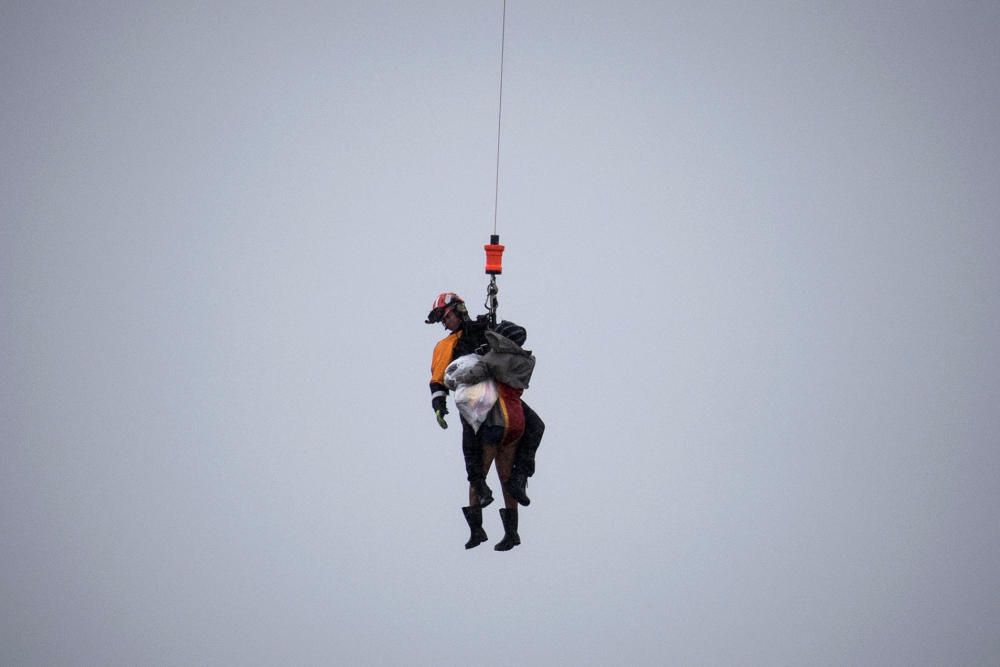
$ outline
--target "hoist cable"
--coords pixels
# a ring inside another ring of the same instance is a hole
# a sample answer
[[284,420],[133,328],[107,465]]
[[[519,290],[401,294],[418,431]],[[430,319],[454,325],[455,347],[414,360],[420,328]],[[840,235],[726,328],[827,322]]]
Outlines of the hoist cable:
[[503,7],[502,31],[501,40],[501,50],[498,103],[498,122],[497,139],[496,162],[495,192],[493,234],[497,235],[497,221],[499,182],[501,134],[502,102],[504,60],[505,34],[506,0],[503,0]]

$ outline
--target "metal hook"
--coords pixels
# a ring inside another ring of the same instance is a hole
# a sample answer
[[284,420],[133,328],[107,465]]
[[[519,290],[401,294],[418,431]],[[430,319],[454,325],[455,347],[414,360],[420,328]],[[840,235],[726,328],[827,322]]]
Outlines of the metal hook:
[[498,305],[498,301],[497,297],[499,290],[496,281],[496,276],[493,275],[487,289],[487,298],[484,305],[488,312],[490,324],[494,326],[496,325],[496,312]]

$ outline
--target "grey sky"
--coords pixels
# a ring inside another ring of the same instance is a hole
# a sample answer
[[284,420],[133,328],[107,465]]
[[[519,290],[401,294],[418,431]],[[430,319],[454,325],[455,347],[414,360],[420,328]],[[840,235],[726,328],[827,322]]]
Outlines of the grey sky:
[[431,351],[443,330],[422,324],[434,295],[452,289],[478,305],[486,294],[482,247],[492,230],[500,2],[168,3],[3,3],[0,22],[0,665],[501,665],[994,665],[1000,662],[1000,358],[996,342],[1000,324],[1000,5],[994,2],[808,3],[508,2],[499,229],[506,251],[500,314],[524,325],[539,364],[526,398],[548,424],[515,551],[492,551],[503,530],[493,506],[486,511],[487,544],[467,552],[459,429],[438,430],[426,391]]

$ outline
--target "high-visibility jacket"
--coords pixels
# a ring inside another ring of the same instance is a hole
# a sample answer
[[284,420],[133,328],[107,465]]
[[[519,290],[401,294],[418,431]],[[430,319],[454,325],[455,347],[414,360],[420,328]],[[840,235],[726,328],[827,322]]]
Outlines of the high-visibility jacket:
[[486,342],[485,333],[487,329],[488,322],[485,316],[481,316],[475,320],[465,320],[461,329],[447,336],[436,344],[432,357],[430,387],[432,400],[438,396],[447,396],[449,392],[444,383],[444,376],[447,366],[456,358],[473,352]]

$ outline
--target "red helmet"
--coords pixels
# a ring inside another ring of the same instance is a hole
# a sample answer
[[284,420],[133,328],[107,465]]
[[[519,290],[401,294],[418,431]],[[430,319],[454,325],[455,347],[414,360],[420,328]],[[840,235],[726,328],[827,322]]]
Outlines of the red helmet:
[[429,324],[440,322],[448,310],[457,306],[461,306],[464,310],[464,300],[456,294],[451,292],[440,293],[435,300],[431,310],[425,322]]

